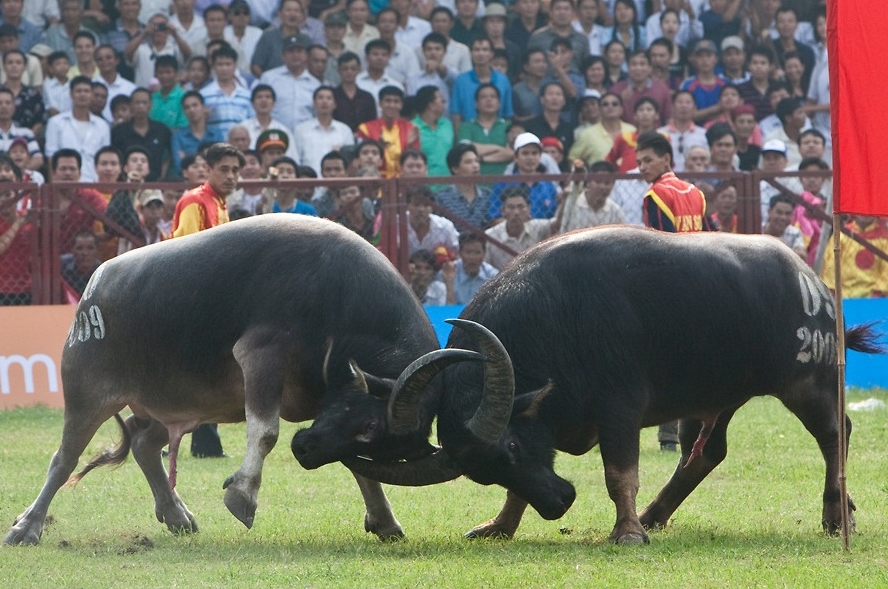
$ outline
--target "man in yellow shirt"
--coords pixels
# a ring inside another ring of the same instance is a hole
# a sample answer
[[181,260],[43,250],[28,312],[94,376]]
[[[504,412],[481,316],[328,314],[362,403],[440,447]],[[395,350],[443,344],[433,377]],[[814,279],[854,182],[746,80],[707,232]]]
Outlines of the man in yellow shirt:
[[[888,263],[842,233],[840,237],[841,246],[842,298],[867,298],[888,296]],[[884,252],[888,252],[888,226],[883,218],[856,215],[846,228],[866,239],[873,245]],[[825,283],[831,290],[835,291],[834,260],[834,252],[831,246],[825,250],[823,269],[821,275]]]

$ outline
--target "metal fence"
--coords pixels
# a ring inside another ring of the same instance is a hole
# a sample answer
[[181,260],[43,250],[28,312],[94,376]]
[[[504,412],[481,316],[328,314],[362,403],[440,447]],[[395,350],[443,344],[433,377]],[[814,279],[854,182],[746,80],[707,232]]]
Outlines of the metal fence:
[[[57,304],[76,301],[63,274],[72,265],[72,238],[80,230],[111,235],[101,244],[102,260],[117,254],[107,241],[125,239],[137,246],[145,240],[100,211],[87,191],[96,189],[107,201],[116,190],[130,191],[156,188],[181,193],[193,186],[186,184],[160,183],[126,184],[92,184],[58,183],[42,185],[4,183],[0,200],[0,207],[10,199],[15,200],[18,216],[27,216],[28,222],[9,234],[0,231],[0,304]],[[372,203],[374,216],[372,240],[406,278],[409,272],[408,216],[405,195],[409,187],[424,184],[439,189],[454,182],[454,177],[385,179],[364,178],[242,182],[240,186],[253,195],[265,188],[295,187],[304,192],[358,186],[363,197]],[[759,172],[722,174],[714,173],[685,174],[681,176],[710,192],[712,187],[728,183],[737,190],[737,233],[761,233],[763,198],[775,190],[786,194],[798,204],[811,208],[799,195],[801,191],[800,176],[815,175],[831,179],[828,171],[769,174]],[[641,224],[641,203],[648,186],[636,174],[598,174],[615,180],[610,198],[622,207],[629,223]],[[497,190],[510,183],[549,183],[566,190],[574,183],[588,181],[588,175],[576,173],[556,176],[478,176],[479,184]],[[484,234],[484,227],[474,224],[436,203],[434,213],[450,218],[459,232],[468,231],[484,235],[489,247],[498,247],[514,255],[507,247]],[[326,213],[328,218],[346,222],[347,205]],[[832,217],[812,209],[811,214],[829,225]],[[541,216],[545,211],[531,210],[531,216]],[[883,252],[875,250],[879,256],[888,259]]]

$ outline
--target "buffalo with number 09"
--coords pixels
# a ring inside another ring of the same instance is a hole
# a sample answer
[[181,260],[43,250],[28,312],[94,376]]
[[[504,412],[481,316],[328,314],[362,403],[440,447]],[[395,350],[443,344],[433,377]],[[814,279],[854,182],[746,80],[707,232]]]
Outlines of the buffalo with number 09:
[[[664,526],[681,503],[727,455],[726,429],[736,410],[754,396],[774,395],[800,420],[818,442],[826,464],[821,525],[832,534],[842,525],[839,481],[835,309],[830,291],[805,263],[780,241],[766,236],[741,236],[722,233],[672,234],[640,229],[611,227],[571,233],[533,247],[484,285],[458,319],[447,345],[454,349],[480,349],[488,363],[459,363],[444,370],[444,392],[438,408],[438,437],[443,449],[420,461],[387,464],[356,458],[346,462],[352,469],[383,482],[416,486],[464,475],[481,484],[499,484],[509,491],[500,515],[470,530],[469,536],[513,536],[529,503],[545,519],[561,518],[575,500],[575,487],[554,472],[555,450],[580,455],[599,445],[608,493],[616,507],[616,522],[609,539],[619,544],[648,543],[647,529]],[[680,423],[681,459],[671,479],[647,508],[637,514],[639,429],[678,419]],[[845,340],[849,349],[873,353],[880,351],[870,326],[848,329]]]

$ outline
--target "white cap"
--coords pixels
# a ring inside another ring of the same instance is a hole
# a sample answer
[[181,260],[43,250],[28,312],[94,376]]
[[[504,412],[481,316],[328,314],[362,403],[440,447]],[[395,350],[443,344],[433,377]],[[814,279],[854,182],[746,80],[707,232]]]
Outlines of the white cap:
[[523,147],[529,145],[534,144],[538,146],[542,149],[542,146],[539,138],[535,134],[527,132],[523,132],[517,136],[514,142],[514,151],[518,152],[517,151]]
[[788,155],[786,146],[784,142],[778,139],[773,139],[764,143],[761,152],[763,154],[769,152],[775,152],[780,153],[784,156]]
[[599,91],[592,89],[587,88],[584,92],[583,97],[584,98],[591,98],[600,99],[601,95]]

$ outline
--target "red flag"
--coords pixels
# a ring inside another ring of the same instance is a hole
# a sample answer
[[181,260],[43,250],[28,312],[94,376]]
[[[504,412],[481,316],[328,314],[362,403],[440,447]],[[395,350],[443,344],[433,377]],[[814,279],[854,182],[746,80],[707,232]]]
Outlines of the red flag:
[[888,93],[881,86],[888,78],[888,5],[870,0],[829,0],[827,7],[827,39],[829,63],[831,127],[834,167],[834,212],[881,216],[888,216],[888,194],[884,191],[888,181],[888,158],[885,153],[885,146],[888,141]]

